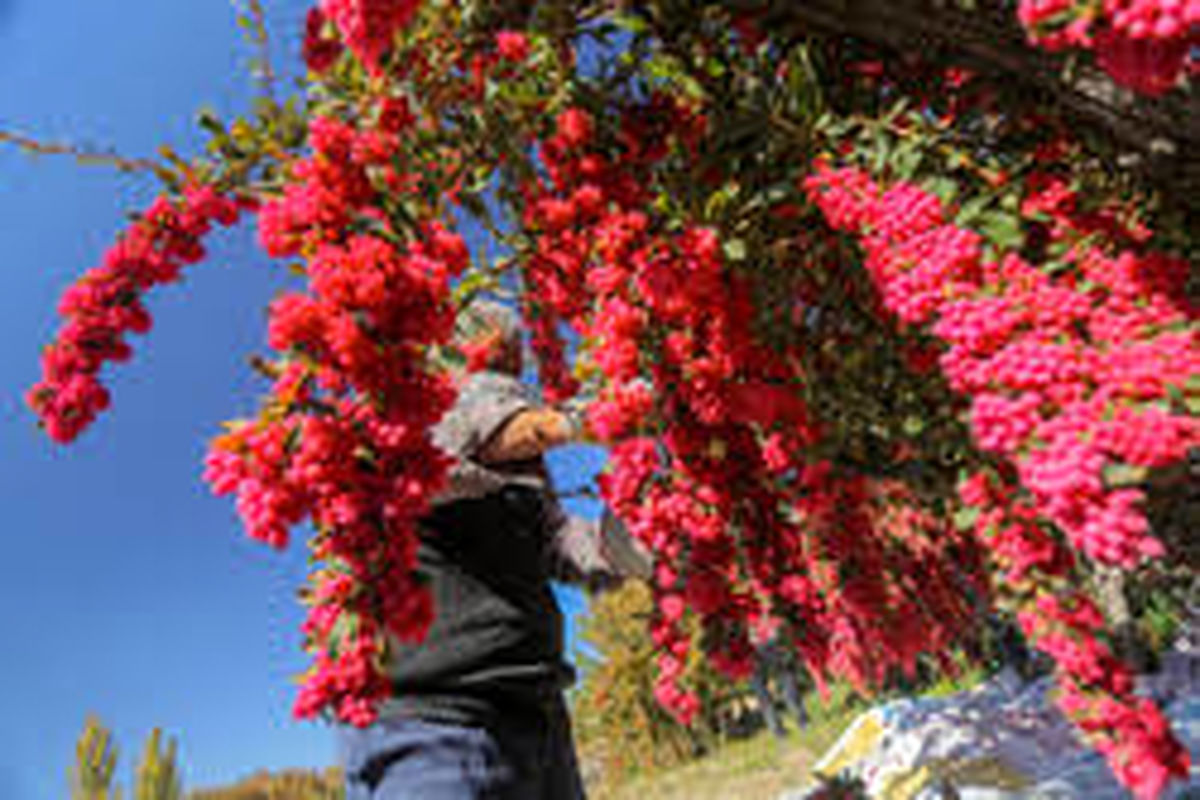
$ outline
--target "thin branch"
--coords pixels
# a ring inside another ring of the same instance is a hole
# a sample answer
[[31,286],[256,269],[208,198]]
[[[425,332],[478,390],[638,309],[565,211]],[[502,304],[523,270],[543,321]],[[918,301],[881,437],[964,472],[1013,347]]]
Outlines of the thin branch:
[[584,485],[555,492],[555,495],[559,500],[584,498],[591,499],[601,499],[599,491],[591,485]]
[[47,142],[14,132],[4,130],[0,130],[0,145],[12,145],[33,156],[68,156],[74,158],[79,164],[87,166],[103,166],[112,167],[124,172],[158,171],[161,167],[157,162],[146,158],[132,158],[123,156],[111,149],[102,149],[65,142]]
[[263,0],[245,0],[245,10],[240,9],[240,0],[233,0],[238,7],[237,13],[239,24],[243,26],[248,40],[257,52],[252,61],[252,73],[262,93],[266,98],[274,100],[277,79],[270,53],[270,39]]

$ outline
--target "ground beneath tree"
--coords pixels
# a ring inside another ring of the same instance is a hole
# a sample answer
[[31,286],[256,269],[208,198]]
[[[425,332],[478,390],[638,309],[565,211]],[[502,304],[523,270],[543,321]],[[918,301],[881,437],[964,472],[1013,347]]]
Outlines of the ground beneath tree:
[[772,800],[789,789],[807,782],[811,767],[820,756],[820,752],[814,752],[806,738],[794,735],[779,741],[768,733],[764,732],[746,740],[732,743],[697,761],[651,775],[641,776],[616,786],[588,787],[591,800],[714,800],[732,798],[739,800]]
[[[1131,795],[1116,782],[1100,755],[1082,743],[1052,702],[1053,681],[1048,677],[1026,683],[1011,673],[1002,673],[969,690],[892,700],[857,712],[847,707],[814,722],[809,728],[780,741],[764,731],[747,739],[728,743],[706,757],[679,767],[626,779],[592,780],[588,795],[595,800],[809,800],[821,775],[849,774],[864,781],[870,796],[890,800],[1022,800],[1053,797],[1057,800],[1125,800]],[[1191,782],[1172,786],[1166,800],[1200,799],[1200,642],[1195,650],[1183,648],[1167,654],[1160,672],[1141,677],[1139,690],[1159,700],[1194,761]]]
[[704,757],[680,766],[637,776],[605,776],[587,768],[585,752],[584,774],[588,779],[588,795],[591,800],[771,800],[812,782],[811,769],[824,752],[833,745],[864,707],[848,695],[844,687],[834,689],[832,697],[823,702],[814,696],[806,698],[810,723],[802,732],[791,727],[787,738],[777,738],[764,729],[746,738],[729,741]]

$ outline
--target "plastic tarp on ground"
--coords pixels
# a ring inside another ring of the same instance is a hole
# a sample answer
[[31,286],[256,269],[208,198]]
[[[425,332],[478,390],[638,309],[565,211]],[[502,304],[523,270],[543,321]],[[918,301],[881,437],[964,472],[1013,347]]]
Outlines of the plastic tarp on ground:
[[[1025,684],[1013,672],[1004,672],[974,690],[946,697],[905,699],[878,706],[860,716],[813,769],[817,777],[852,776],[862,780],[870,796],[882,800],[939,800],[956,797],[962,800],[1014,800],[1018,798],[1044,798],[1048,800],[1124,800],[1131,795],[1118,785],[1099,753],[1084,745],[1052,700],[1053,683],[1049,677]],[[1191,781],[1171,786],[1167,799],[1200,798],[1200,694],[1200,654],[1184,646],[1167,654],[1160,672],[1140,678],[1139,690],[1159,700],[1171,721],[1173,728],[1192,755]],[[800,800],[817,796],[816,790],[789,793],[779,800]]]

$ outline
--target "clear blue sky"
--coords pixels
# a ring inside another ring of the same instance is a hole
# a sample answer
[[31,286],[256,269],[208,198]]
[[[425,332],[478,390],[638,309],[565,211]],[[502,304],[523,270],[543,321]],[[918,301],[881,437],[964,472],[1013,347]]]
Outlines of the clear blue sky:
[[[304,665],[298,646],[300,610],[292,597],[306,570],[302,547],[280,557],[243,537],[228,500],[211,497],[199,478],[205,444],[222,420],[251,410],[260,387],[244,364],[246,355],[264,349],[264,305],[284,278],[254,250],[253,232],[244,228],[216,238],[210,260],[192,271],[185,284],[160,291],[151,302],[157,323],[150,337],[138,339],[136,361],[110,374],[116,407],[73,447],[55,447],[37,431],[21,398],[38,374],[38,349],[55,333],[57,297],[70,281],[94,264],[122,224],[126,210],[141,207],[155,188],[147,180],[0,149],[0,298],[0,507],[4,514],[5,571],[0,583],[0,625],[5,643],[0,664],[0,800],[53,800],[66,796],[66,774],[85,715],[92,710],[114,729],[121,748],[120,781],[127,785],[135,756],[153,725],[179,737],[186,784],[192,788],[231,781],[261,767],[325,766],[336,758],[331,731],[290,719],[291,679]],[[128,155],[148,154],[165,141],[185,152],[194,147],[193,111],[207,103],[224,112],[245,107],[250,97],[243,45],[228,2],[0,0],[0,128],[117,147]],[[270,2],[278,48],[295,54],[303,0]],[[581,463],[558,461],[566,483],[574,483]]]

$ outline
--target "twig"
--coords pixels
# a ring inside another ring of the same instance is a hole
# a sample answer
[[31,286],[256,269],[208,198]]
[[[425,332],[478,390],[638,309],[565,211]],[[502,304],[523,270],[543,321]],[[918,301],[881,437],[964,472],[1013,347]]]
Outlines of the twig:
[[584,485],[555,492],[557,499],[572,499],[579,498],[600,499],[600,495],[597,489],[589,485]]
[[[245,28],[247,39],[258,51],[252,62],[252,74],[258,83],[263,96],[274,101],[275,93],[276,75],[270,55],[270,40],[263,0],[245,0],[245,10],[237,10],[239,22]],[[240,0],[234,0],[235,5],[240,5]]]
[[5,144],[13,145],[31,155],[40,156],[71,156],[81,165],[94,166],[109,166],[124,172],[159,171],[160,165],[151,159],[125,157],[110,149],[105,150],[63,142],[47,142],[9,131],[0,130],[0,145]]

